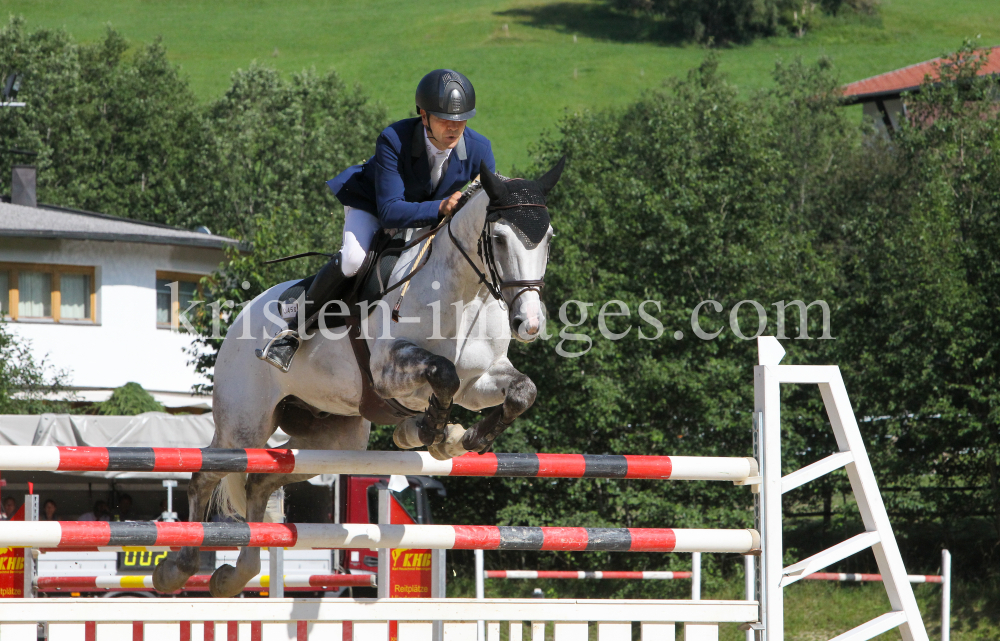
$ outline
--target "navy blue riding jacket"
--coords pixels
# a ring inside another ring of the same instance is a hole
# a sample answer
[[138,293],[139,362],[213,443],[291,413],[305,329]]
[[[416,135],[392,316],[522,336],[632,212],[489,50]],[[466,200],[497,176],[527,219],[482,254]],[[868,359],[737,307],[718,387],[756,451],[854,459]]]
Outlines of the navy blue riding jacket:
[[485,161],[487,167],[495,173],[495,161],[489,140],[466,126],[462,139],[451,153],[447,168],[436,189],[432,189],[429,162],[425,146],[423,128],[420,117],[399,121],[387,127],[378,137],[375,155],[364,164],[352,166],[327,183],[342,204],[376,214],[382,228],[414,228],[432,225],[437,221],[440,202],[461,188],[479,173],[480,162]]

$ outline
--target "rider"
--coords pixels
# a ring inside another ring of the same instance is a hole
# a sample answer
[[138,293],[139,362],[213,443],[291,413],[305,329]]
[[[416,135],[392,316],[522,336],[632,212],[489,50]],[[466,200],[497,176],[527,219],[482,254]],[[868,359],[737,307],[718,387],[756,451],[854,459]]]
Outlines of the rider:
[[[345,217],[342,249],[318,273],[306,292],[304,318],[308,319],[327,302],[337,297],[342,284],[360,270],[377,229],[421,228],[435,224],[440,218],[452,214],[461,196],[460,188],[478,174],[481,161],[495,173],[495,163],[489,139],[466,126],[466,121],[475,115],[475,93],[472,83],[461,73],[447,69],[438,69],[423,76],[416,89],[417,118],[405,119],[388,126],[377,139],[375,154],[366,163],[348,168],[327,184],[344,207]],[[283,371],[287,370],[300,343],[296,317],[288,320],[288,329],[278,333],[257,356]]]

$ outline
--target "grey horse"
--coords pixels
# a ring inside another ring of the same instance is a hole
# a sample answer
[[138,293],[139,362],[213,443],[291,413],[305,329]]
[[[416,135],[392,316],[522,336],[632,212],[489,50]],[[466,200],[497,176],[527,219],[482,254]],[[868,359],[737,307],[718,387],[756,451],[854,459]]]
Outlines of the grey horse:
[[[530,343],[544,330],[545,313],[540,296],[552,232],[544,197],[561,176],[564,159],[536,181],[502,178],[481,167],[482,186],[434,236],[403,253],[390,278],[390,285],[413,273],[405,297],[402,286],[392,291],[361,324],[371,351],[371,373],[376,393],[419,413],[397,424],[393,441],[404,450],[426,446],[437,459],[490,450],[495,438],[534,402],[536,389],[531,380],[512,365],[506,353],[512,336]],[[371,423],[360,415],[363,379],[345,331],[322,328],[305,341],[287,374],[265,365],[253,353],[285,324],[275,312],[278,298],[292,283],[283,283],[264,292],[243,309],[222,344],[215,369],[213,404],[216,427],[212,448],[262,448],[278,427],[291,436],[286,448],[332,450],[366,450]],[[268,497],[280,487],[310,478],[302,474],[230,474],[208,471],[194,474],[187,490],[191,519],[205,519],[213,509],[252,522],[263,521]],[[209,586],[213,597],[235,597],[260,570],[260,548],[242,548],[235,567],[227,564],[215,570]],[[186,547],[159,563],[153,575],[155,588],[168,593],[179,589],[199,569],[198,547]],[[492,407],[469,430],[448,420],[453,403],[474,411]],[[398,322],[387,312],[398,306]]]

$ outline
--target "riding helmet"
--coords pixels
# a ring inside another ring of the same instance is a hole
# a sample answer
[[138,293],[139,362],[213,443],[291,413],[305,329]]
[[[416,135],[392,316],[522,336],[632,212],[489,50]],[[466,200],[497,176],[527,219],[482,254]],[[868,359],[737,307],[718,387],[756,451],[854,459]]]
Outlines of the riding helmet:
[[469,119],[476,115],[475,104],[475,91],[471,82],[467,77],[460,73],[449,69],[437,69],[424,76],[419,83],[416,92],[416,106],[439,118],[455,121],[463,121]]

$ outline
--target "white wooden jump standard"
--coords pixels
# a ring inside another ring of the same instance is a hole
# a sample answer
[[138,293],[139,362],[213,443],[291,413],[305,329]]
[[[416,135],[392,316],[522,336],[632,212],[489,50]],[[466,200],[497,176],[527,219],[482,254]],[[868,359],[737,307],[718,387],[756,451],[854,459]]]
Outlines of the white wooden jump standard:
[[[773,337],[758,338],[759,364],[755,369],[754,453],[759,465],[759,475],[748,474],[742,479],[725,478],[754,488],[756,529],[761,535],[761,553],[754,569],[756,601],[507,600],[441,599],[279,599],[257,600],[233,599],[86,599],[0,599],[0,641],[35,641],[36,621],[118,623],[148,620],[151,624],[220,620],[258,622],[256,641],[269,638],[267,625],[298,622],[299,641],[305,641],[303,622],[332,623],[352,621],[355,641],[387,641],[389,620],[400,621],[399,641],[420,641],[430,638],[431,620],[443,620],[452,640],[463,641],[476,639],[475,620],[487,621],[487,641],[499,641],[499,621],[511,621],[509,641],[523,641],[521,621],[532,621],[533,634],[544,633],[544,621],[556,621],[558,641],[582,641],[587,638],[586,622],[598,622],[599,641],[629,639],[631,621],[643,621],[643,641],[674,641],[674,622],[690,623],[685,641],[718,639],[717,622],[744,622],[760,641],[784,641],[782,588],[871,546],[888,594],[892,611],[837,637],[834,641],[864,641],[898,626],[905,641],[928,640],[839,370],[836,366],[780,366],[784,351]],[[841,467],[845,467],[867,532],[783,569],[781,494]],[[818,384],[840,451],[783,478],[781,474],[780,384]],[[397,474],[401,471],[370,469],[368,473]]]
[[[865,641],[898,626],[904,641],[927,641],[927,636],[853,411],[840,370],[835,366],[779,365],[785,351],[774,337],[759,337],[759,364],[754,370],[755,408],[754,446],[764,483],[755,497],[756,526],[762,538],[763,553],[757,560],[755,591],[761,606],[761,619],[751,627],[760,630],[762,641],[784,641],[783,592],[784,587],[860,551],[872,548],[893,610],[836,637],[835,641]],[[842,467],[847,473],[866,531],[789,567],[783,567],[782,516],[781,497],[784,493]],[[781,477],[780,384],[818,384],[840,452]]]

